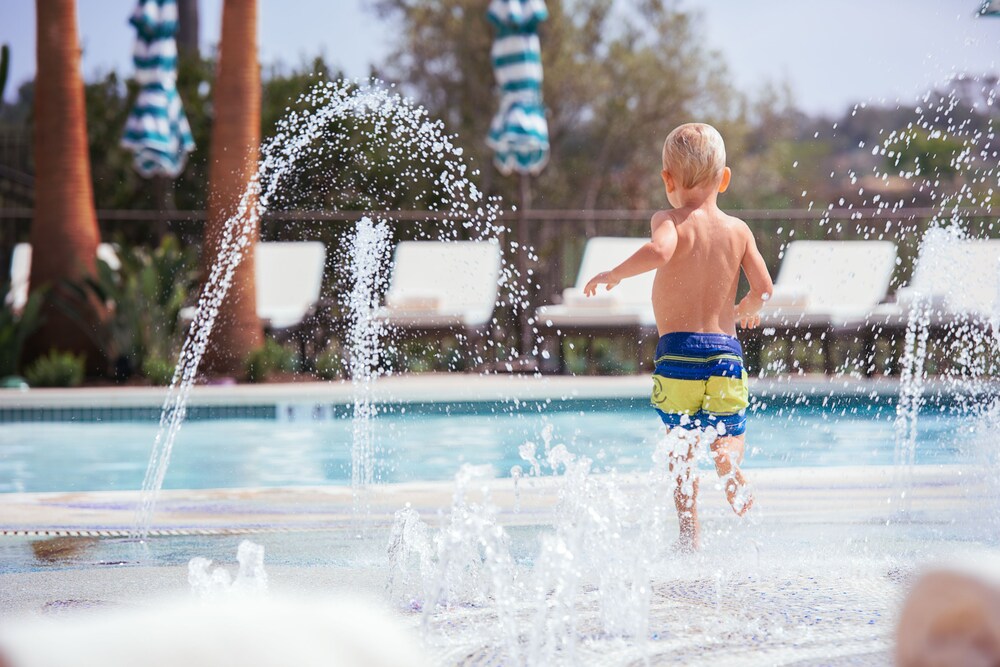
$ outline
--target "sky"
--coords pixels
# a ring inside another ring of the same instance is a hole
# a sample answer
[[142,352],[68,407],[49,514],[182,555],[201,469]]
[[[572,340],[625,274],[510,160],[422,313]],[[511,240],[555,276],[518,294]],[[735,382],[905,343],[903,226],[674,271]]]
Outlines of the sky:
[[[1000,71],[1000,18],[974,18],[980,0],[839,0],[835,3],[812,0],[678,0],[681,8],[701,13],[705,45],[720,52],[737,86],[750,94],[769,83],[789,84],[798,105],[807,112],[836,117],[857,102],[907,102],[958,72],[975,74]],[[279,62],[293,66],[320,54],[351,77],[366,77],[371,64],[385,57],[395,40],[394,28],[377,17],[371,0],[260,0],[260,58],[265,65]],[[126,22],[136,0],[77,0],[85,76],[89,79],[113,69],[130,72],[133,31]],[[12,60],[6,98],[11,99],[20,83],[34,75],[34,0],[0,0],[0,43],[10,43]],[[218,41],[222,0],[201,0],[201,41],[206,49]]]

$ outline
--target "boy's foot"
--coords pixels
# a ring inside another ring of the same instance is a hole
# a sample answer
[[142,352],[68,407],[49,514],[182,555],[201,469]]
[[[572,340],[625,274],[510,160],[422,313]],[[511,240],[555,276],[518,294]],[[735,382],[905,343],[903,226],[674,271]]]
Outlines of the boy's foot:
[[727,480],[725,484],[725,491],[727,500],[736,514],[741,517],[745,515],[753,505],[754,501],[754,497],[748,488],[746,482],[741,473],[737,471],[734,476]]
[[671,553],[679,555],[692,555],[698,552],[700,548],[698,541],[682,537],[669,549]]

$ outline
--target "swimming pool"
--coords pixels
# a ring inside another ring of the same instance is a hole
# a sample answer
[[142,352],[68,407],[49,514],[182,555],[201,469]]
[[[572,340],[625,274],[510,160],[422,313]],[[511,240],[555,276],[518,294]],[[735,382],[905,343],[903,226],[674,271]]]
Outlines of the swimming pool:
[[[593,459],[595,471],[646,470],[663,427],[643,400],[614,399],[598,401],[525,402],[514,404],[437,403],[387,407],[377,420],[375,440],[379,455],[378,481],[387,482],[451,479],[463,463],[492,466],[497,476],[509,476],[512,466],[529,467],[518,453],[524,442],[535,442],[539,454],[545,450],[545,439]],[[239,419],[191,421],[182,427],[163,488],[189,489],[349,484],[351,421],[345,409],[317,411],[304,409],[290,410],[291,419]],[[140,488],[156,428],[155,422],[15,422],[0,429],[0,492],[131,490]],[[890,401],[877,399],[828,401],[783,400],[755,403],[747,437],[746,468],[893,464],[895,410]],[[925,408],[918,423],[917,464],[959,463],[972,443],[967,423],[945,407]]]

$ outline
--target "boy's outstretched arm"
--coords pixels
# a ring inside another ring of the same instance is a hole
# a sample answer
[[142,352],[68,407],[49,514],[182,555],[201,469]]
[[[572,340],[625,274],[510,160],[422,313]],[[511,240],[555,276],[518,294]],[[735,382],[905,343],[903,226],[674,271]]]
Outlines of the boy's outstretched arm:
[[748,226],[745,225],[746,245],[741,264],[742,269],[750,285],[750,292],[738,303],[736,311],[736,320],[742,328],[752,328],[760,325],[760,317],[759,312],[764,304],[770,297],[773,291],[773,285],[766,264],[757,247],[753,235]]
[[599,273],[588,282],[584,289],[585,296],[594,296],[599,285],[605,284],[608,291],[616,286],[621,280],[654,270],[666,263],[672,256],[676,248],[677,238],[675,225],[661,212],[653,216],[651,221],[652,239],[619,265],[613,269]]

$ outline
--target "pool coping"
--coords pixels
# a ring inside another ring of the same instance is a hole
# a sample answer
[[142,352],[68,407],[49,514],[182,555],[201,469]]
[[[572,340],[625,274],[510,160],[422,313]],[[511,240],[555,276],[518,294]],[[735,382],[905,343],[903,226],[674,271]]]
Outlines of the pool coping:
[[[606,377],[584,376],[560,376],[474,375],[441,373],[379,378],[371,384],[372,397],[376,402],[391,403],[504,402],[560,400],[641,399],[649,397],[650,383],[648,375]],[[192,406],[253,406],[291,404],[352,404],[356,388],[348,381],[333,382],[300,382],[277,384],[199,385],[192,388],[188,404]],[[69,389],[0,390],[0,409],[65,408],[85,408],[97,406],[113,408],[160,408],[168,391],[166,387],[90,387]],[[898,378],[853,378],[845,376],[790,376],[751,380],[751,394],[762,397],[792,395],[872,398],[897,395],[901,384]],[[924,382],[924,395],[935,395],[954,391],[948,382],[933,379]],[[1000,382],[981,384],[991,393],[1000,394]]]
[[[280,486],[161,490],[151,528],[161,535],[195,535],[338,530],[358,525],[355,490],[348,486]],[[900,480],[900,472],[894,465],[758,468],[748,472],[758,496],[758,512],[799,522],[866,520],[888,516],[894,509],[888,502]],[[142,492],[135,490],[16,493],[0,493],[0,538],[13,537],[92,536],[120,536],[131,531]],[[982,472],[965,465],[916,465],[907,471],[910,495],[915,511],[912,520],[946,521],[956,509],[974,506],[986,492]],[[563,476],[526,477],[516,484],[510,477],[479,480],[468,492],[471,502],[479,502],[486,489],[503,525],[533,525],[552,513],[566,480]],[[397,510],[409,506],[434,525],[444,519],[444,511],[453,504],[455,481],[441,480],[382,484],[361,493],[369,510],[365,521],[390,525]],[[731,516],[722,494],[713,490],[717,480],[714,471],[699,471],[705,491],[698,505],[711,516]],[[612,479],[626,492],[654,482],[648,471],[594,477]]]

